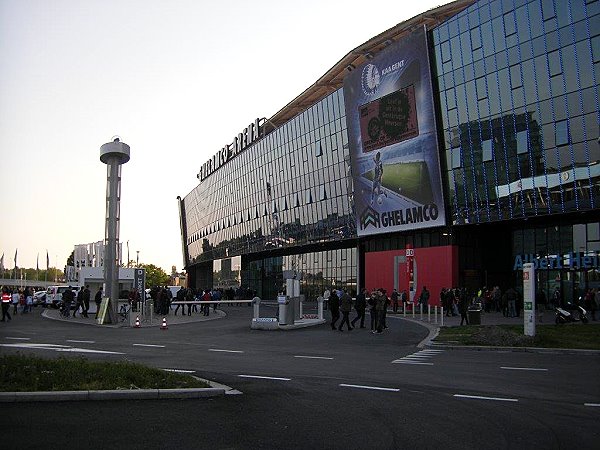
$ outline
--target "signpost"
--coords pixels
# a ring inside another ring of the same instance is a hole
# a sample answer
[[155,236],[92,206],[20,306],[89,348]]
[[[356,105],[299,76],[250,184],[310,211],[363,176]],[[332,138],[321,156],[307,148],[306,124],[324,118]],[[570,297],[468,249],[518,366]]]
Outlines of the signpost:
[[528,336],[535,336],[535,313],[536,309],[535,300],[535,269],[533,263],[527,263],[523,265],[523,295],[524,317],[524,334]]
[[104,324],[105,322],[110,297],[103,297],[99,308],[97,322],[100,325]]

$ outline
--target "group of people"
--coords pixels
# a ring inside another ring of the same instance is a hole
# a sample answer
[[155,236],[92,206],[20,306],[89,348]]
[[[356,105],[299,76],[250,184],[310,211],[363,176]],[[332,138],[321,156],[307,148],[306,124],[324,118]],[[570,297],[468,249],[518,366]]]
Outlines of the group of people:
[[[88,312],[90,308],[91,290],[90,292],[89,284],[78,289],[67,289],[62,295],[62,303],[60,307],[60,314],[65,318],[71,317],[71,310],[74,302],[74,308],[72,313],[72,317],[76,317],[76,315],[81,309],[80,316],[88,319]],[[100,287],[95,295],[96,311],[96,316],[97,318],[102,296],[102,287]]]
[[13,310],[12,315],[17,315],[19,309],[21,309],[21,313],[25,314],[32,311],[33,305],[33,289],[28,286],[23,289],[16,288],[12,288],[8,286],[2,286],[2,321],[11,320],[10,307],[12,304]]
[[[367,289],[363,289],[356,297],[354,304],[354,308],[356,312],[356,316],[350,322],[350,314],[352,310],[352,298],[347,289],[343,290],[332,289],[328,298],[328,308],[331,313],[331,329],[342,331],[345,323],[349,332],[356,327],[356,323],[360,322],[360,328],[366,328],[365,321],[367,307],[369,308],[370,316],[370,324],[371,332],[375,334],[381,334],[387,328],[386,317],[388,307],[392,302],[388,296],[385,289],[379,288],[369,293]],[[340,311],[342,315],[341,321],[338,327],[337,323],[340,318]]]
[[[214,312],[217,309],[218,302],[232,300],[246,296],[246,292],[242,290],[236,291],[232,289],[200,289],[180,287],[174,294],[167,286],[158,286],[150,289],[150,296],[153,300],[155,313],[159,315],[168,315],[172,308],[171,304],[175,304],[174,315],[177,315],[181,309],[181,315],[185,315],[187,305],[187,315],[190,316],[194,312],[199,312],[205,316],[209,316],[211,304]],[[199,305],[185,302],[199,302],[197,301],[210,302],[215,303],[203,303]]]

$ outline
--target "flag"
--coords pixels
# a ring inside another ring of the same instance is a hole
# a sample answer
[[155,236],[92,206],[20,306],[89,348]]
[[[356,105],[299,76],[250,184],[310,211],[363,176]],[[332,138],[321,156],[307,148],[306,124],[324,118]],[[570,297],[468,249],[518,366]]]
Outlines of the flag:
[[17,257],[18,249],[16,249],[15,252],[14,261],[14,265],[16,269],[17,266]]
[[39,271],[39,253],[37,254],[36,265],[36,270]]
[[46,268],[47,272],[49,269],[49,259],[48,250],[47,253],[47,270]]
[[3,253],[1,258],[0,259],[0,270],[3,271],[4,271],[4,253]]

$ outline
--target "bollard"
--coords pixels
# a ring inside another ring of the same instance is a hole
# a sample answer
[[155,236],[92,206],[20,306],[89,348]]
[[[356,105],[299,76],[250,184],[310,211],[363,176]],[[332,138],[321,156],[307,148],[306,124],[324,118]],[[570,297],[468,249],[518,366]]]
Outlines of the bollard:
[[423,305],[421,304],[419,304],[420,320],[423,321]]
[[303,316],[303,303],[301,299],[299,302],[299,316],[301,320]]
[[440,324],[443,328],[444,324],[444,309],[442,305],[440,312],[441,310],[440,317]]
[[438,307],[436,304],[434,307],[434,313],[435,317],[434,322],[436,325],[438,322],[438,315],[437,317],[438,311]]
[[427,305],[428,307],[428,322],[431,323],[431,305]]
[[406,307],[407,303],[405,302],[403,302],[403,315],[405,319],[406,316]]
[[319,320],[323,320],[324,319],[323,308],[324,298],[321,296],[320,295],[317,299],[318,305],[318,314]]
[[260,299],[259,297],[255,297],[252,299],[253,307],[253,318],[257,319],[260,317],[259,313]]
[[415,317],[415,313],[414,302],[411,302],[412,316],[414,320]]

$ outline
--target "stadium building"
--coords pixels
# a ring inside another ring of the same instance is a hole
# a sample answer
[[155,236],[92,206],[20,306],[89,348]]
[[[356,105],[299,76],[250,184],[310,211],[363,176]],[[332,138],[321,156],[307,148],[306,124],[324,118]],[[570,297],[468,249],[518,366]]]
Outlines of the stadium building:
[[301,280],[301,293],[312,299],[330,287],[411,289],[414,295],[427,285],[435,304],[441,287],[519,286],[524,262],[535,263],[539,287],[549,295],[558,287],[567,301],[580,294],[581,289],[600,286],[600,212],[600,159],[598,82],[600,78],[600,0],[459,0],[425,12],[379,34],[348,53],[317,81],[271,117],[254,120],[208,161],[199,161],[198,185],[179,202],[183,253],[190,287],[239,287],[256,292],[261,298],[275,298],[289,273]]

